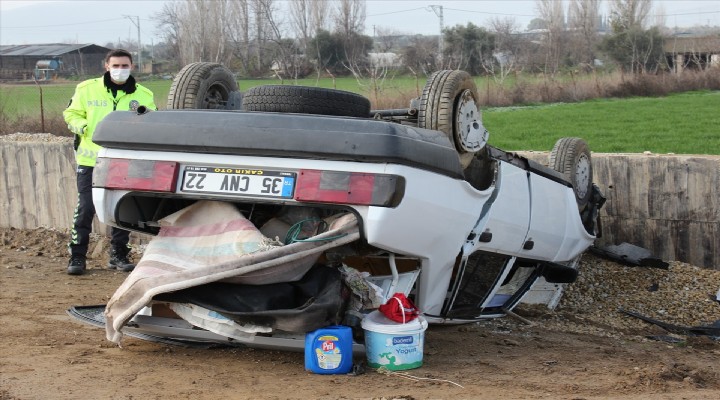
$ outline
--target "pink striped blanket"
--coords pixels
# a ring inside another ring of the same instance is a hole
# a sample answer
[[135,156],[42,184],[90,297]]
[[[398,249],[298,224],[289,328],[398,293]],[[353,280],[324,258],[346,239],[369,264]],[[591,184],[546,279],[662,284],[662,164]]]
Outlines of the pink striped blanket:
[[107,339],[119,344],[122,337],[122,327],[156,295],[223,280],[237,283],[258,284],[297,280],[313,265],[324,251],[356,240],[360,237],[356,218],[351,214],[344,214],[332,220],[326,232],[314,236],[312,241],[303,241],[285,245],[266,237],[231,204],[222,202],[200,201],[161,220],[160,234],[151,240],[137,266],[116,291],[108,303],[105,310]]

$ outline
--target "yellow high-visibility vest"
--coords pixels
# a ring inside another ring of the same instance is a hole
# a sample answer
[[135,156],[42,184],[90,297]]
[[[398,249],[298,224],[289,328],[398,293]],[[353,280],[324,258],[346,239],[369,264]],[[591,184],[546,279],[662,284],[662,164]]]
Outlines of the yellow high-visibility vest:
[[77,85],[75,92],[69,105],[63,113],[64,118],[71,132],[80,137],[80,143],[76,150],[76,165],[94,167],[97,155],[101,147],[92,141],[93,134],[97,125],[105,116],[114,111],[134,111],[140,106],[144,106],[150,110],[156,110],[153,93],[142,85],[136,84],[136,90],[129,94],[119,89],[114,98],[112,93],[104,84],[104,77],[85,80]]

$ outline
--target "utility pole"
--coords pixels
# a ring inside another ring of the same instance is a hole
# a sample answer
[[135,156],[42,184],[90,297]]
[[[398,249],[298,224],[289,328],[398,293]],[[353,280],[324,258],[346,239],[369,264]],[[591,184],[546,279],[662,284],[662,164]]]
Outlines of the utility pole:
[[[138,65],[138,73],[142,73],[142,58],[141,54],[142,50],[141,42],[140,27],[140,23],[139,16],[122,15],[124,16],[122,17],[128,18],[132,23],[136,25],[137,29],[138,45],[137,57]],[[136,20],[131,19],[134,17]]]
[[443,68],[443,31],[444,27],[443,22],[443,5],[429,5],[438,17],[440,26],[439,43],[439,51],[438,56],[440,70]]

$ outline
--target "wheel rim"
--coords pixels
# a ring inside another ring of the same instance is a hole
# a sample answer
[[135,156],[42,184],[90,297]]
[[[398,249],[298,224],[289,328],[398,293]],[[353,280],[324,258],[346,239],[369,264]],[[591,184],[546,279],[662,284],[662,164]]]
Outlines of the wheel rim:
[[[460,95],[456,109],[455,118],[455,128],[459,134],[467,139],[458,143],[460,150],[467,152],[475,152],[482,148],[484,144],[484,139],[483,137],[484,131],[478,122],[479,116],[478,108],[471,90],[466,89]],[[470,148],[467,143],[477,143]]]
[[208,109],[212,109],[223,108],[229,97],[227,89],[221,85],[216,84],[209,87],[204,97],[203,108]]
[[579,198],[584,198],[587,194],[587,193],[591,178],[590,175],[590,160],[588,156],[584,153],[579,156],[577,163],[575,167],[575,189]]

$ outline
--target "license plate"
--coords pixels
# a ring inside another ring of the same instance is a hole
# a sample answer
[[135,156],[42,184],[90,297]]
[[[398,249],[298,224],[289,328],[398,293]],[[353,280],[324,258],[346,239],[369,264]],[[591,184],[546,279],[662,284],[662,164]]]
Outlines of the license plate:
[[186,166],[184,170],[181,191],[193,193],[207,193],[233,195],[292,198],[297,173],[292,172],[276,171],[248,168],[226,167]]

